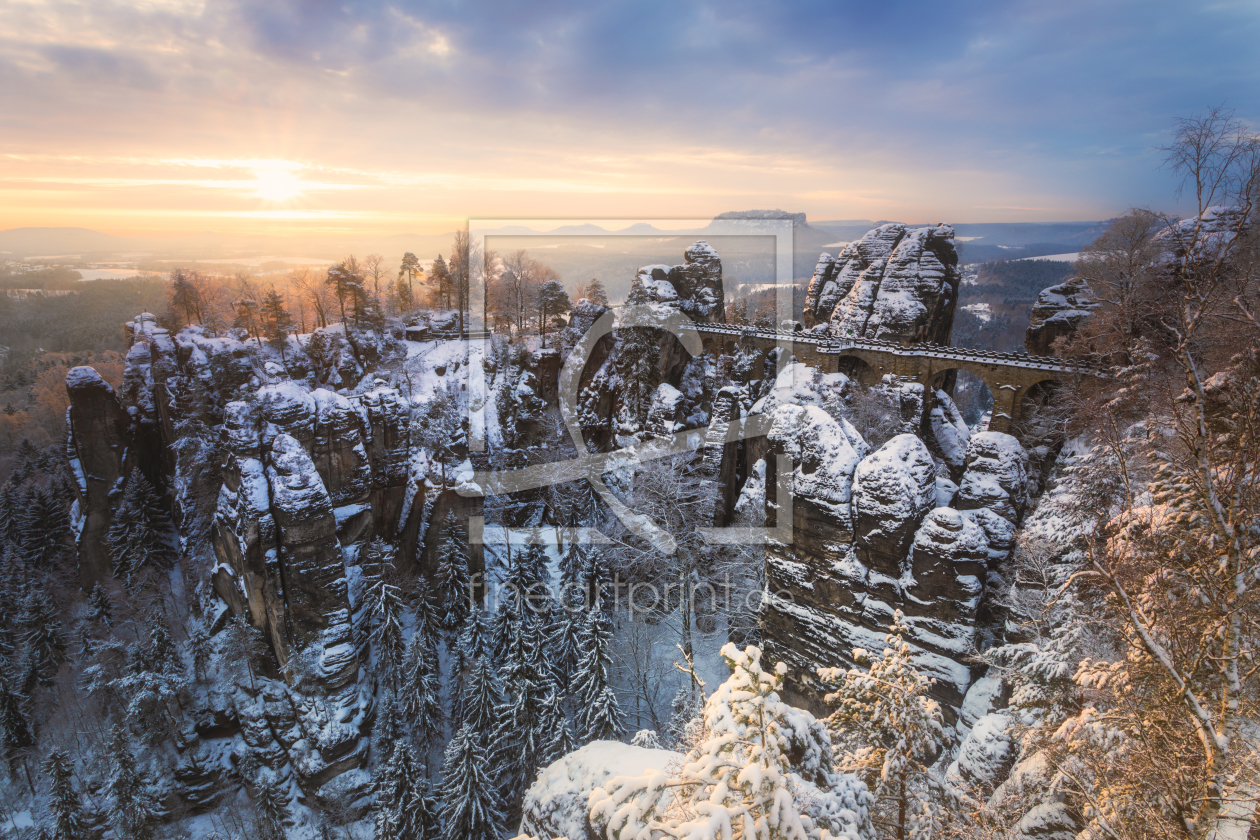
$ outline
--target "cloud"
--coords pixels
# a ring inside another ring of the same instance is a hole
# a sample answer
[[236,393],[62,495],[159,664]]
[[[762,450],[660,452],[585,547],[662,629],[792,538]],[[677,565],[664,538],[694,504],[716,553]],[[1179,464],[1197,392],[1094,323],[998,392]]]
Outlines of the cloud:
[[112,0],[0,1],[7,34],[0,34],[0,151],[222,159],[274,157],[307,166],[390,174],[366,178],[373,185],[426,184],[457,192],[462,178],[473,192],[609,192],[607,212],[628,192],[709,195],[715,200],[827,201],[810,213],[859,215],[897,208],[947,209],[952,196],[959,208],[1051,208],[1027,213],[1110,212],[1131,204],[1165,202],[1169,183],[1152,151],[1173,119],[1225,101],[1245,118],[1260,119],[1260,66],[1252,57],[1260,32],[1260,12],[1254,4],[1067,0],[1056,2],[739,2],[481,3],[300,0],[123,3]]

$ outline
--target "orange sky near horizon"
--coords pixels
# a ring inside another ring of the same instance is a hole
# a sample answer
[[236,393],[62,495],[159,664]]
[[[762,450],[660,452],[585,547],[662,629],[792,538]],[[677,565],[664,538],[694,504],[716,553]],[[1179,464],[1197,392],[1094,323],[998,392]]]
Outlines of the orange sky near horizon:
[[1254,4],[1140,0],[1141,13],[1088,0],[990,0],[951,10],[930,2],[758,4],[720,8],[688,0],[644,0],[629,4],[428,4],[411,0],[363,0],[350,5],[244,0],[0,0],[0,227],[83,227],[116,234],[378,235],[447,232],[467,218],[706,218],[729,210],[782,209],[817,220],[886,219],[923,223],[1079,221],[1109,218],[1134,205],[1171,209],[1175,184],[1156,152],[1175,119],[1227,100],[1244,120],[1260,114],[1260,70],[1252,58],[1260,14]]

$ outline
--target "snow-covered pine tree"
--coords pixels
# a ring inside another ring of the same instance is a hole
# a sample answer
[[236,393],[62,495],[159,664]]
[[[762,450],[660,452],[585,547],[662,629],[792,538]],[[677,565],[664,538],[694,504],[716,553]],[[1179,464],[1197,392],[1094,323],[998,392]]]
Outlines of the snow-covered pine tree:
[[379,677],[396,689],[398,672],[404,653],[404,636],[402,623],[404,607],[400,588],[392,583],[388,574],[380,574],[372,584],[366,596],[371,624],[371,641]]
[[469,558],[466,544],[453,510],[447,512],[443,522],[438,565],[435,574],[435,590],[438,595],[442,611],[442,627],[449,632],[458,629],[471,609],[472,597],[469,573]]
[[512,598],[503,596],[497,603],[495,614],[490,626],[492,650],[495,661],[502,661],[506,658],[516,632],[518,617]]
[[51,683],[58,671],[67,658],[67,642],[61,624],[57,608],[49,594],[43,591],[32,591],[28,597],[23,616],[23,623],[27,629],[23,636],[23,641],[37,671],[40,683]]
[[452,720],[463,721],[463,706],[472,668],[477,660],[490,654],[491,644],[490,631],[480,607],[471,611],[460,630],[455,647],[455,655],[451,677],[452,711]]
[[441,686],[439,648],[434,644],[426,645],[426,639],[418,632],[411,637],[404,659],[403,674],[400,683],[400,710],[403,716],[411,725],[414,737],[426,747],[435,746],[442,736],[444,712],[440,694]]
[[24,709],[24,698],[8,687],[7,683],[0,679],[0,734],[3,738],[5,757],[8,762],[11,774],[16,774],[18,766],[22,766],[33,795],[34,788],[26,762],[27,753],[36,743],[30,719]]
[[576,744],[569,725],[560,693],[554,689],[543,702],[540,729],[546,737],[538,759],[539,769],[544,768],[576,749]]
[[188,634],[188,647],[193,663],[194,678],[199,681],[205,681],[208,676],[208,669],[213,651],[211,639],[205,628],[200,622],[194,621],[193,625]]
[[456,734],[446,748],[443,766],[441,796],[442,840],[501,840],[504,828],[504,816],[501,808],[497,783],[481,738],[466,723]]
[[488,656],[483,655],[476,660],[471,667],[462,707],[462,717],[457,723],[471,726],[474,732],[485,739],[487,743],[497,729],[499,721],[499,710],[503,703],[503,694],[497,673]]
[[20,540],[24,557],[33,568],[41,568],[58,556],[71,535],[70,523],[64,508],[55,497],[51,489],[29,486],[24,494],[19,524]]
[[[619,776],[593,791],[589,799],[591,823],[601,835],[611,840],[668,837],[709,840],[738,837],[747,840],[823,840],[838,837],[870,838],[875,835],[865,815],[870,796],[858,781],[829,772],[830,745],[811,716],[782,702],[777,695],[787,668],[780,663],[772,672],[762,669],[759,649],[750,646],[743,651],[728,643],[721,651],[733,674],[711,696],[705,706],[707,737],[688,756],[677,778],[655,770],[638,777]],[[803,762],[813,779],[803,778],[789,756],[790,749],[798,747],[811,757]]]
[[598,277],[593,277],[586,286],[585,293],[586,299],[594,303],[604,306],[609,306],[609,299],[604,286]]
[[169,540],[171,522],[151,484],[138,469],[132,469],[118,509],[114,512],[105,541],[113,563],[114,575],[128,585],[134,585],[140,572],[149,568],[166,566],[173,556]]
[[102,584],[97,582],[89,593],[87,617],[89,621],[109,627],[112,625],[113,609],[109,596]]
[[437,595],[424,578],[418,578],[415,583],[414,612],[414,634],[421,635],[424,647],[436,649],[441,643],[443,634],[442,627],[443,614]]
[[273,776],[270,770],[260,770],[255,778],[254,787],[255,803],[260,840],[285,840],[287,834],[284,823],[289,817],[289,808],[288,797],[284,787]]
[[287,345],[289,333],[295,329],[295,323],[285,304],[284,297],[272,286],[264,295],[259,314],[263,334],[269,344],[281,354],[283,364],[287,365]]
[[51,824],[46,827],[51,840],[88,840],[88,818],[82,802],[73,784],[73,763],[65,750],[55,749],[50,752],[45,765],[50,781],[48,810]]
[[848,748],[839,762],[840,769],[858,773],[871,788],[877,803],[874,820],[889,835],[899,839],[932,837],[940,816],[935,793],[940,788],[928,765],[946,743],[940,705],[927,695],[933,680],[921,674],[913,663],[910,645],[904,639],[908,630],[898,609],[890,626],[884,651],[879,655],[860,649],[854,649],[854,661],[868,669],[819,668],[820,678],[839,687],[825,699],[838,708],[826,721],[834,741]]
[[583,637],[583,651],[572,686],[572,693],[575,699],[579,740],[584,744],[596,740],[619,740],[625,735],[620,706],[610,682],[612,627],[598,605],[588,612]]
[[546,746],[555,734],[547,728],[548,722],[544,708],[547,697],[554,692],[554,686],[542,655],[543,631],[539,620],[522,621],[504,669],[503,681],[506,701],[497,711],[498,723],[490,756],[503,784],[504,803],[510,817],[515,817],[525,790],[535,777],[544,756]]
[[155,835],[161,811],[148,779],[139,770],[136,760],[129,747],[129,738],[123,727],[114,727],[111,733],[108,749],[109,766],[110,770],[106,788],[110,801],[110,824],[116,837],[122,840],[151,840]]
[[225,663],[238,676],[242,667],[247,673],[250,681],[251,689],[255,687],[254,672],[256,660],[266,655],[269,650],[261,632],[251,624],[245,615],[239,615],[232,618],[225,627],[219,644],[220,666]]
[[417,760],[410,744],[401,741],[394,745],[390,760],[379,769],[378,779],[374,782],[375,802],[375,840],[436,840],[441,830],[437,805],[430,793],[423,766]]
[[567,605],[561,599],[553,603],[547,631],[548,661],[554,679],[560,688],[564,696],[568,695],[576,673],[582,650],[583,613],[575,607]]

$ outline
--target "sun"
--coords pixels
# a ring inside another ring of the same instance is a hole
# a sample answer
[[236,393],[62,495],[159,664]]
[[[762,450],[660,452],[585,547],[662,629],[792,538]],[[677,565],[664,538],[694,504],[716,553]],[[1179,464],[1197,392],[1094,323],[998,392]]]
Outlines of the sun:
[[252,170],[257,180],[254,191],[258,197],[271,202],[282,202],[287,201],[303,193],[303,184],[290,169],[274,168]]

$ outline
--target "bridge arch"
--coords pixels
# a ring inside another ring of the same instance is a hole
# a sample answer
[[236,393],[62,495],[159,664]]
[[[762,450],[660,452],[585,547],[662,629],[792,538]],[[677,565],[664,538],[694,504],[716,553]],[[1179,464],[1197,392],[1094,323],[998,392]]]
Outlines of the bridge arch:
[[938,370],[929,376],[924,385],[930,392],[943,391],[950,396],[969,427],[975,427],[988,415],[992,413],[995,403],[995,395],[991,387],[984,377],[980,376],[964,367],[952,367]]

